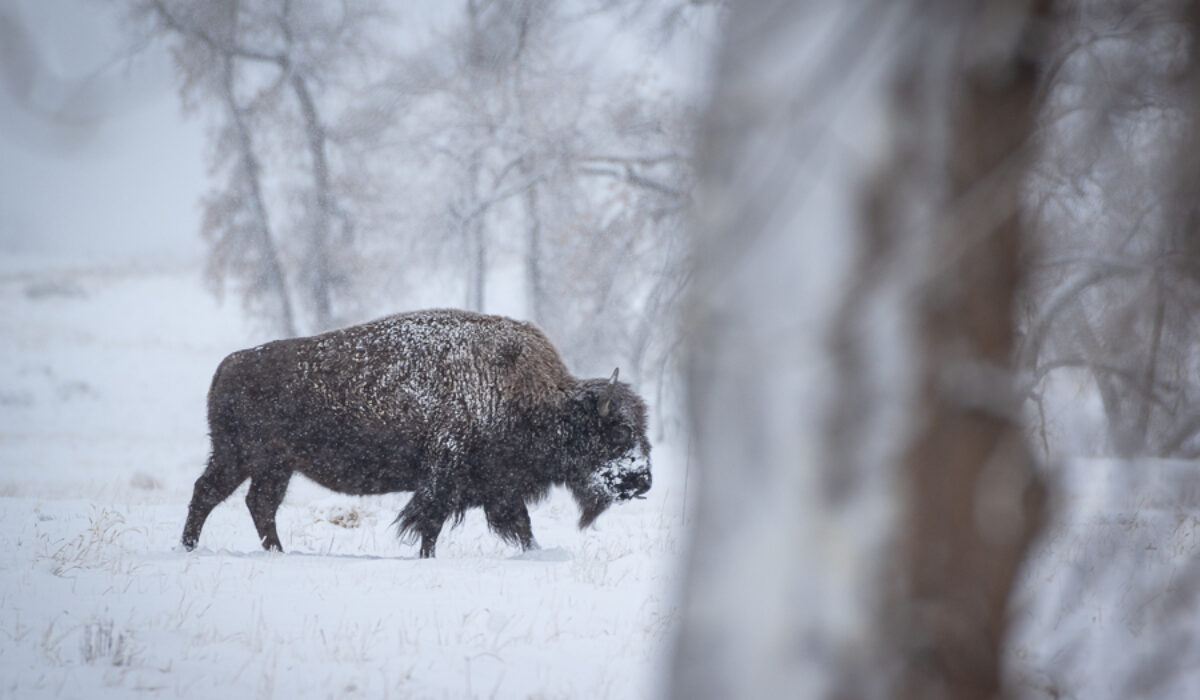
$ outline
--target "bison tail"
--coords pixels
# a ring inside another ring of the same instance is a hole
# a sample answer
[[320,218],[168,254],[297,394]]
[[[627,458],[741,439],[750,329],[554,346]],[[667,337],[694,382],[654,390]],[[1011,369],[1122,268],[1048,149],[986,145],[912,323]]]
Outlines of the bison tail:
[[439,534],[446,520],[453,515],[455,525],[460,524],[464,516],[463,509],[452,508],[448,503],[448,499],[436,497],[429,489],[418,489],[407,505],[402,509],[393,523],[397,528],[397,534],[403,544],[414,544],[419,538],[421,545],[421,557],[433,556],[433,551]]
[[418,527],[421,520],[420,516],[415,512],[411,512],[410,508],[406,506],[397,516],[391,524],[396,527],[398,540],[403,544],[408,545],[416,544],[420,537],[420,533]]
[[432,513],[420,506],[414,507],[415,497],[406,507],[401,510],[391,524],[396,527],[398,537],[403,544],[414,544],[424,531],[423,524],[431,524],[435,521],[440,528],[447,518],[452,518],[452,527],[460,525],[464,521],[466,509],[455,509],[448,513]]

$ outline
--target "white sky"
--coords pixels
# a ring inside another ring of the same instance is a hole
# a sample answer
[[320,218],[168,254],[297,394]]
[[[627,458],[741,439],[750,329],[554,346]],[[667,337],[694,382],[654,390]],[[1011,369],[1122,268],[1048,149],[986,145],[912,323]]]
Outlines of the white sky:
[[0,8],[0,255],[27,252],[66,257],[191,257],[201,255],[198,200],[206,186],[202,123],[183,120],[171,81],[170,59],[161,49],[132,63],[112,61],[121,49],[122,38],[108,5],[78,0],[6,0]]

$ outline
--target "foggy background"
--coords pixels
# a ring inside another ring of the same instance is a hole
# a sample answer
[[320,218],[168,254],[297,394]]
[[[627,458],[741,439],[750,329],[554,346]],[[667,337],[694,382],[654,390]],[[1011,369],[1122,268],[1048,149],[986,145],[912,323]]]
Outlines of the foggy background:
[[151,256],[195,259],[203,253],[203,244],[196,234],[197,199],[206,186],[203,124],[182,119],[168,54],[159,47],[130,63],[118,59],[128,41],[112,9],[96,2],[66,1],[7,3],[0,21],[3,35],[3,87],[0,94],[0,159],[5,163],[0,190],[0,243],[6,253],[25,252],[72,257]]
[[[127,0],[108,2],[11,0],[0,9],[0,624],[0,691],[27,697],[127,697],[147,689],[174,696],[517,697],[1193,697],[1199,695],[1200,457],[1197,206],[1200,183],[1200,13],[1185,1],[875,0],[859,3],[776,0],[456,0],[452,2]],[[655,484],[647,499],[606,513],[595,530],[576,532],[572,507],[556,494],[531,512],[544,554],[516,559],[473,518],[451,533],[436,562],[415,562],[388,525],[406,494],[353,499],[295,480],[279,515],[286,557],[258,553],[238,492],[215,511],[198,555],[176,549],[188,494],[207,453],[203,396],[217,362],[236,349],[437,305],[532,319],[547,332],[576,376],[608,376],[615,365],[650,405]]]

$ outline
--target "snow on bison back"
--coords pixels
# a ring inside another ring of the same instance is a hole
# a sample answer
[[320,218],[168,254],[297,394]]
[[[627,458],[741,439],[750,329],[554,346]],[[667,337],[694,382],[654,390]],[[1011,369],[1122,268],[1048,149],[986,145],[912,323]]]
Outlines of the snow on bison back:
[[208,419],[213,447],[207,468],[196,482],[182,539],[185,549],[194,549],[208,514],[249,477],[248,506],[264,549],[282,550],[274,521],[292,473],[297,471],[329,489],[354,495],[409,491],[414,494],[397,518],[401,535],[421,540],[420,556],[431,557],[445,520],[481,506],[491,529],[504,540],[536,548],[526,504],[543,497],[552,485],[566,485],[581,508],[580,528],[590,525],[611,503],[638,497],[651,487],[645,404],[614,372],[610,379],[577,379],[570,375],[553,345],[536,326],[501,317],[456,310],[433,310],[400,314],[316,336],[281,340],[231,354],[216,369],[208,396]]

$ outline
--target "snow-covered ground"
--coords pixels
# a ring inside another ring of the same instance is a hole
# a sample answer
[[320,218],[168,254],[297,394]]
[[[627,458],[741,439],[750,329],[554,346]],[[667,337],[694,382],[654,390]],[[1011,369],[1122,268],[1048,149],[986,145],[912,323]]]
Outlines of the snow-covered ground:
[[1147,459],[1132,463],[1115,460],[1086,459],[1066,462],[1059,471],[1061,494],[1056,505],[1058,511],[1019,578],[1014,597],[1015,626],[1007,671],[1024,698],[1177,698],[1181,700],[1200,698],[1200,463]]
[[285,555],[262,553],[244,502],[245,486],[211,515],[196,552],[186,554],[177,546],[191,489],[208,453],[203,401],[212,371],[225,353],[260,342],[232,300],[221,307],[203,290],[197,264],[98,264],[10,256],[0,260],[0,697],[361,697],[647,697],[658,690],[674,617],[675,574],[682,541],[684,458],[672,444],[654,445],[655,484],[647,499],[611,509],[588,532],[576,530],[577,509],[565,492],[557,491],[530,513],[542,551],[526,557],[488,533],[480,512],[442,534],[436,560],[418,560],[415,547],[398,543],[390,523],[408,496],[342,497],[295,476],[278,517]]
[[[235,300],[220,306],[204,291],[196,263],[96,263],[8,256],[0,258],[0,697],[391,697],[395,698],[532,697],[640,698],[658,693],[674,622],[677,563],[682,549],[685,454],[671,443],[655,444],[655,484],[647,499],[610,509],[589,532],[576,530],[577,508],[559,491],[531,513],[542,551],[526,557],[488,533],[479,512],[442,535],[436,560],[417,560],[415,547],[398,543],[390,524],[407,494],[362,498],[337,495],[295,476],[278,519],[287,554],[264,554],[257,544],[242,490],[214,511],[193,554],[177,547],[191,489],[208,453],[203,400],[212,370],[227,352],[265,340],[246,323]],[[1010,676],[1027,697],[1200,697],[1200,481],[1195,463],[1080,460],[1068,464],[1059,514],[1019,581]]]

